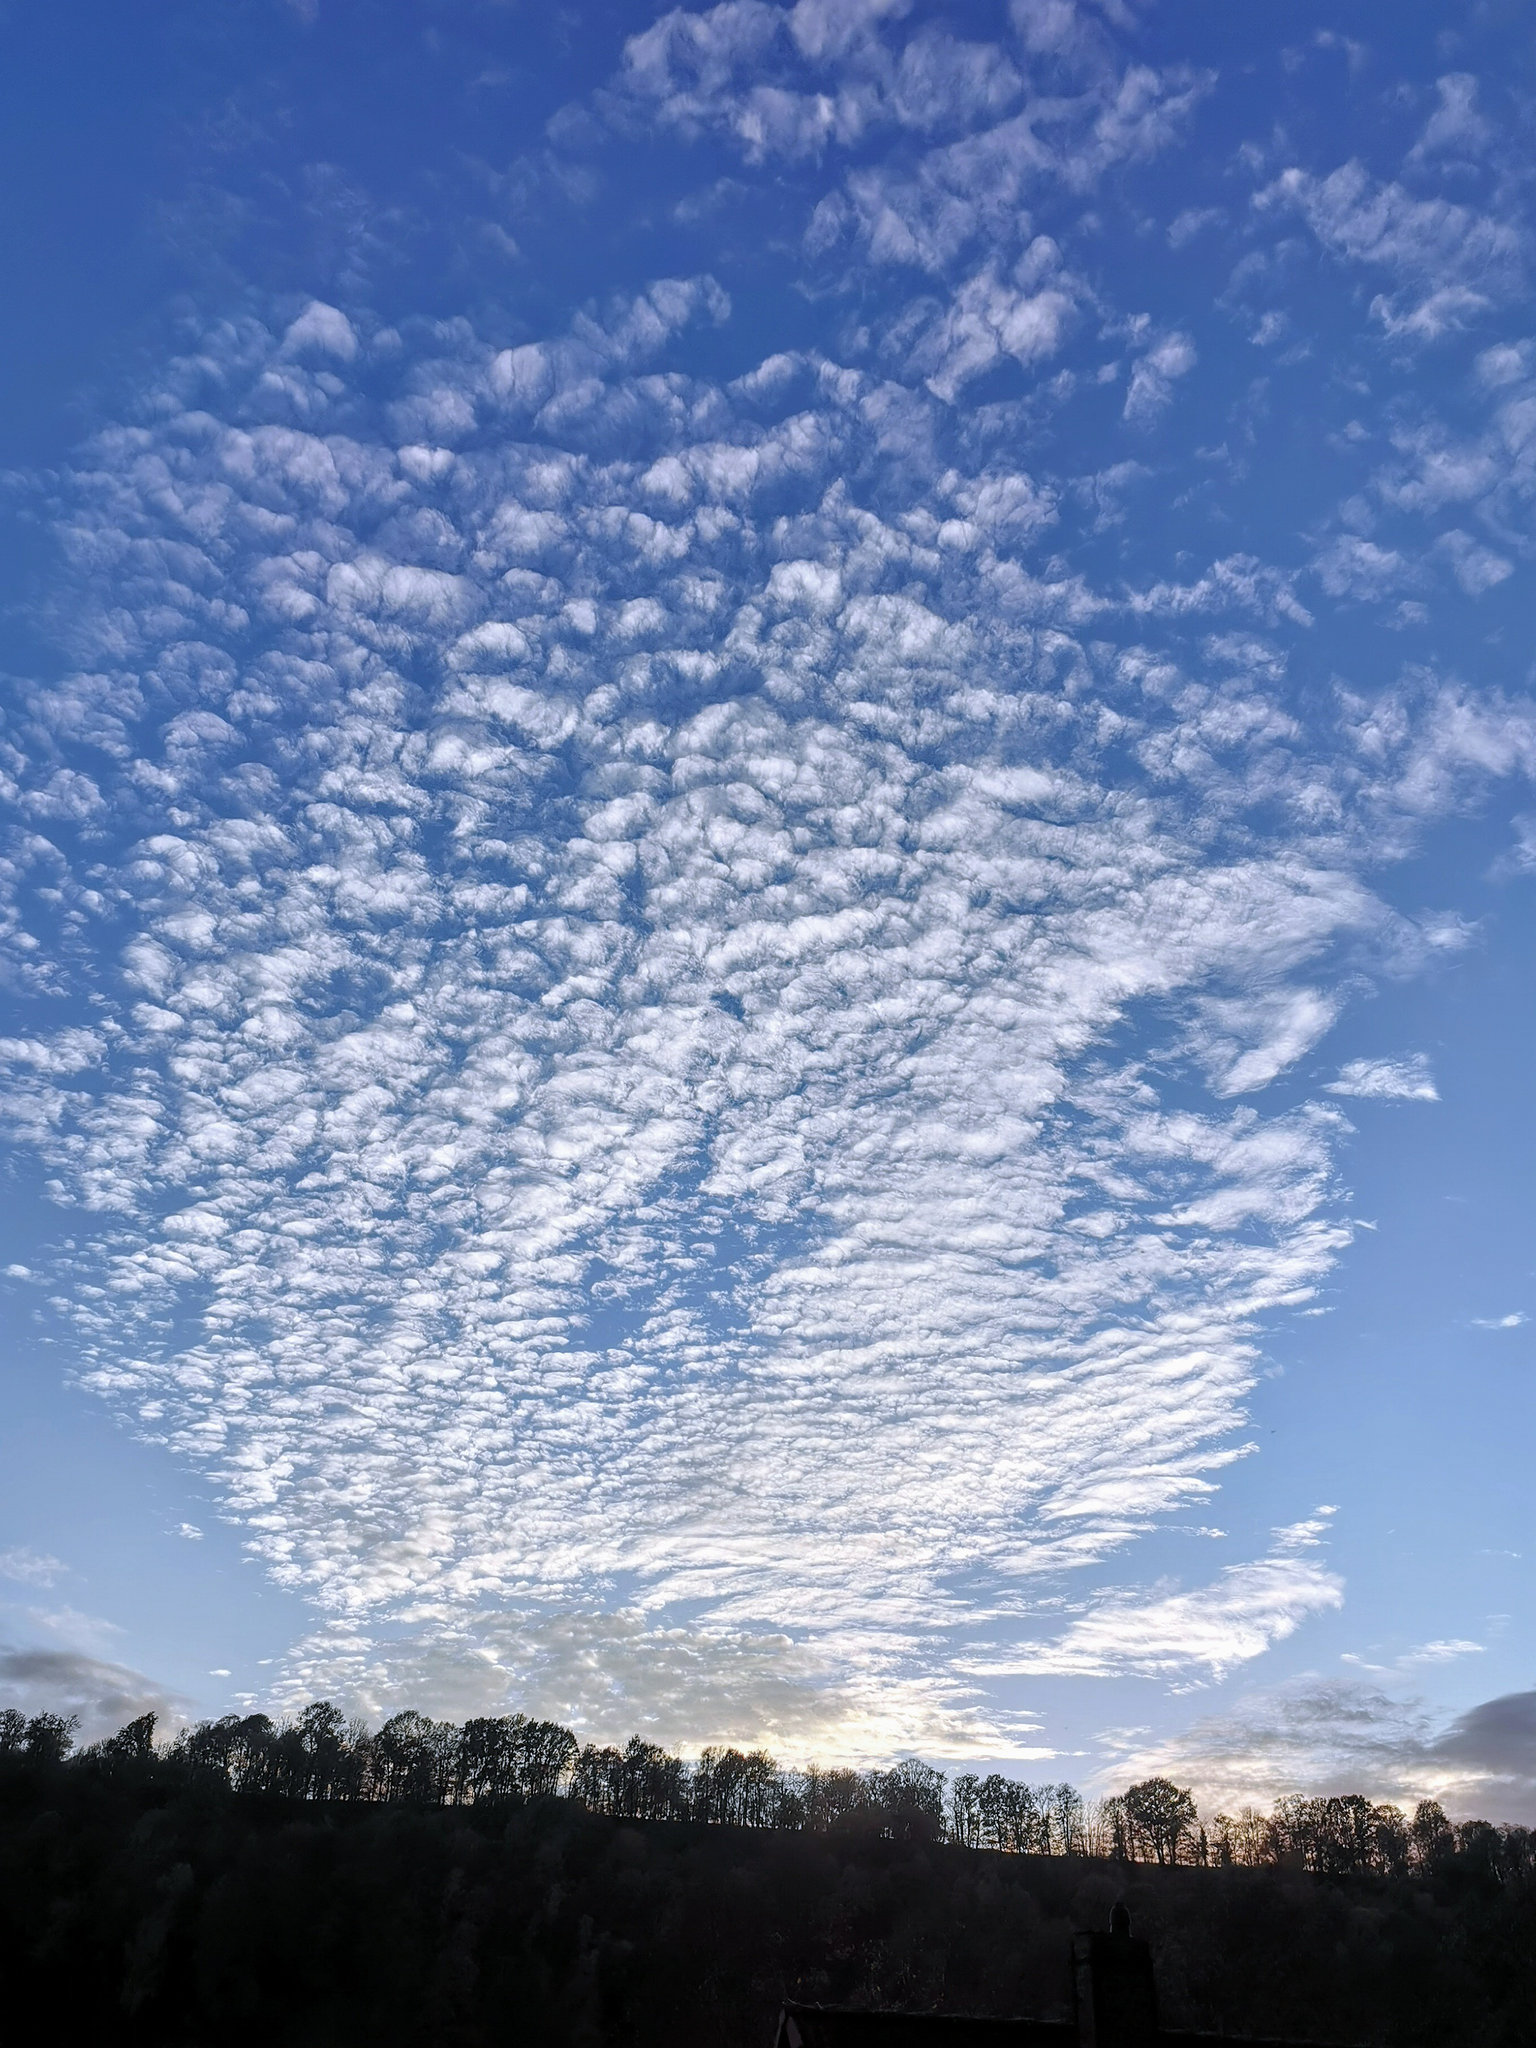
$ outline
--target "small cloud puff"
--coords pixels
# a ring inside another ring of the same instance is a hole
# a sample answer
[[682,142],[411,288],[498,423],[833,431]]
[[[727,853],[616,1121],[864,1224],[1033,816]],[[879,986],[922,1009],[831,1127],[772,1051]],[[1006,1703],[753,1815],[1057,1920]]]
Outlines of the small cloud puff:
[[1474,159],[1482,155],[1492,138],[1492,126],[1477,108],[1478,82],[1474,74],[1453,72],[1437,80],[1439,104],[1410,152],[1411,161],[1440,156],[1457,156]]
[[1468,1639],[1441,1639],[1425,1643],[1405,1653],[1399,1661],[1404,1666],[1445,1664],[1469,1655],[1484,1654],[1484,1646]]
[[1184,208],[1170,223],[1167,230],[1167,241],[1173,249],[1182,248],[1205,230],[1226,224],[1227,216],[1224,210],[1216,207]]
[[18,1583],[44,1587],[51,1587],[68,1569],[60,1560],[45,1553],[40,1553],[23,1546],[0,1551],[0,1576]]
[[1198,359],[1194,343],[1188,335],[1176,332],[1165,337],[1134,363],[1122,415],[1131,425],[1146,426],[1172,402],[1174,382],[1192,371]]
[[1414,1054],[1397,1058],[1359,1058],[1345,1063],[1335,1080],[1326,1084],[1325,1093],[1361,1099],[1434,1102],[1440,1099],[1426,1055]]
[[1299,210],[1321,242],[1341,259],[1387,269],[1427,293],[1474,290],[1502,297],[1517,287],[1523,275],[1526,242],[1519,224],[1440,197],[1417,198],[1398,183],[1377,181],[1360,161],[1352,160],[1321,179],[1298,168],[1287,169],[1252,202],[1258,212]]
[[1487,1318],[1473,1318],[1472,1327],[1489,1330],[1502,1330],[1519,1328],[1529,1320],[1527,1313],[1522,1311],[1515,1311],[1499,1317]]
[[283,338],[282,353],[291,357],[307,353],[318,353],[346,363],[354,362],[359,352],[359,339],[351,321],[339,309],[319,301],[314,301],[290,324]]
[[1311,566],[1328,595],[1368,602],[1379,601],[1412,580],[1413,569],[1399,550],[1384,547],[1358,534],[1346,533],[1335,539],[1314,558]]
[[1506,558],[1485,546],[1460,529],[1452,529],[1441,536],[1437,544],[1438,549],[1449,558],[1456,581],[1468,596],[1478,597],[1502,583],[1513,573],[1513,564]]

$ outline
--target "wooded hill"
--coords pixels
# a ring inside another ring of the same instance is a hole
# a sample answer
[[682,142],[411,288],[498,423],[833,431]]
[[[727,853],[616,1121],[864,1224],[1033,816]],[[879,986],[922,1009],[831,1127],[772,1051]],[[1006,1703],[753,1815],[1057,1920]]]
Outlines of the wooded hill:
[[[358,1774],[346,1788],[311,1775],[317,1717],[269,1732],[275,1762],[263,1781],[209,1760],[206,1731],[158,1751],[144,1722],[97,1748],[69,1756],[67,1723],[0,1717],[0,1977],[9,2013],[47,2014],[49,2042],[160,2048],[375,2048],[538,2044],[538,2048],[767,2048],[782,1998],[1066,2017],[1068,1937],[1124,1897],[1156,1956],[1165,2025],[1451,2048],[1536,2044],[1536,1871],[1525,1831],[1386,1823],[1367,1801],[1302,1802],[1266,1821],[1265,1860],[1222,1865],[1178,1824],[1175,1862],[1075,1853],[1001,1852],[955,1839],[954,1781],[935,1807],[911,1793],[939,1776],[863,1774],[837,1810],[808,1803],[807,1781],[837,1774],[776,1774],[801,1804],[755,1826],[693,1804],[742,1774],[716,1751],[684,1817],[647,1818],[594,1808],[569,1761],[556,1790],[473,1792],[464,1780]],[[1168,1825],[1169,1787],[1141,1786]]]

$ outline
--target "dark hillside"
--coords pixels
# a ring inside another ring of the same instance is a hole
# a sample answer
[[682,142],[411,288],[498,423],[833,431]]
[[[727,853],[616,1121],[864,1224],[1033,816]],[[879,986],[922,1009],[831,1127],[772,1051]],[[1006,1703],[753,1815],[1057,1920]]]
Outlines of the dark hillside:
[[1536,1894],[1457,1861],[1422,1876],[1321,1879],[1293,1870],[1128,1867],[1089,1858],[1012,1855],[846,1829],[823,1834],[602,1817],[565,1798],[453,1808],[333,1805],[173,1783],[164,1773],[70,1769],[0,1773],[0,1962],[8,2010],[48,2015],[39,2042],[197,2048],[479,2048],[479,2044],[767,2048],[780,1998],[1067,2015],[1066,1944],[1074,1926],[1101,1925],[1121,1895],[1156,1953],[1167,2025],[1454,2047],[1536,2043]]

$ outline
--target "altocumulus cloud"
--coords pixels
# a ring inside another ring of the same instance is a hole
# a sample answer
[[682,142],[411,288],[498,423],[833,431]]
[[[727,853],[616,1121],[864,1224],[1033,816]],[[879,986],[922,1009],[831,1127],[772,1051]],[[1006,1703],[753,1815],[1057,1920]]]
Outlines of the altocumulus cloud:
[[[859,344],[773,353],[729,378],[701,371],[700,335],[736,334],[730,296],[709,273],[663,278],[511,348],[460,322],[394,327],[324,303],[211,324],[60,486],[69,674],[27,691],[4,732],[14,836],[1,904],[19,998],[40,1020],[6,1041],[6,1117],[78,1224],[58,1276],[94,1388],[210,1476],[272,1573],[318,1610],[285,1675],[291,1688],[470,1711],[514,1696],[595,1727],[863,1754],[905,1745],[1040,1753],[1032,1722],[990,1698],[988,1672],[1228,1671],[1341,1597],[1304,1523],[1206,1589],[1107,1599],[1042,1644],[1033,1588],[1116,1553],[1236,1456],[1259,1320],[1309,1297],[1346,1235],[1330,1207],[1343,1115],[1328,1103],[1260,1099],[1328,1030],[1365,965],[1411,963],[1426,943],[1368,879],[1431,815],[1536,757],[1529,715],[1425,676],[1369,705],[1340,691],[1303,725],[1282,697],[1288,642],[1311,630],[1293,568],[1230,552],[1129,583],[1072,564],[1135,464],[1081,478],[1026,468],[1004,413],[962,401],[999,364],[1071,400],[1053,365],[1085,322],[1134,343],[1123,412],[1142,456],[1198,380],[1195,341],[1107,311],[1021,202],[1171,148],[1210,79],[1131,64],[1069,9],[1020,7],[1012,50],[982,53],[880,7],[779,9],[741,1],[638,36],[598,111],[619,139],[656,120],[801,181],[804,276],[879,281],[885,306]],[[1339,260],[1408,268],[1425,232],[1467,242],[1349,171],[1270,184],[1259,214],[1303,217]],[[1415,1064],[1372,1063],[1334,1084],[1348,1094],[1434,1094]],[[1489,226],[1475,286],[1507,288],[1516,260]],[[1027,86],[1037,61],[1076,80],[1046,105]],[[1511,459],[1490,456],[1475,489],[1509,491]],[[1408,492],[1412,452],[1376,488]]]

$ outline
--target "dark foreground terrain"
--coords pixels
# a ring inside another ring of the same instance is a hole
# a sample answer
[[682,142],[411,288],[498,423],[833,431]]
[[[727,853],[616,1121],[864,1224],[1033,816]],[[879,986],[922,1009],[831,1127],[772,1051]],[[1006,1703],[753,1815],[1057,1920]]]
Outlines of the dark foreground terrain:
[[12,2040],[189,2048],[438,2048],[507,2044],[767,2048],[781,1997],[1067,2017],[1066,1944],[1075,1926],[1102,1926],[1120,1896],[1154,1947],[1167,2025],[1457,2048],[1536,2043],[1536,1891],[1461,1859],[1425,1876],[1322,1879],[1283,1869],[1161,1869],[1071,1857],[1009,1855],[848,1829],[823,1835],[596,1816],[568,1798],[452,1809],[342,1806],[73,1771],[0,1773],[0,1976],[6,2014],[35,2016]]

